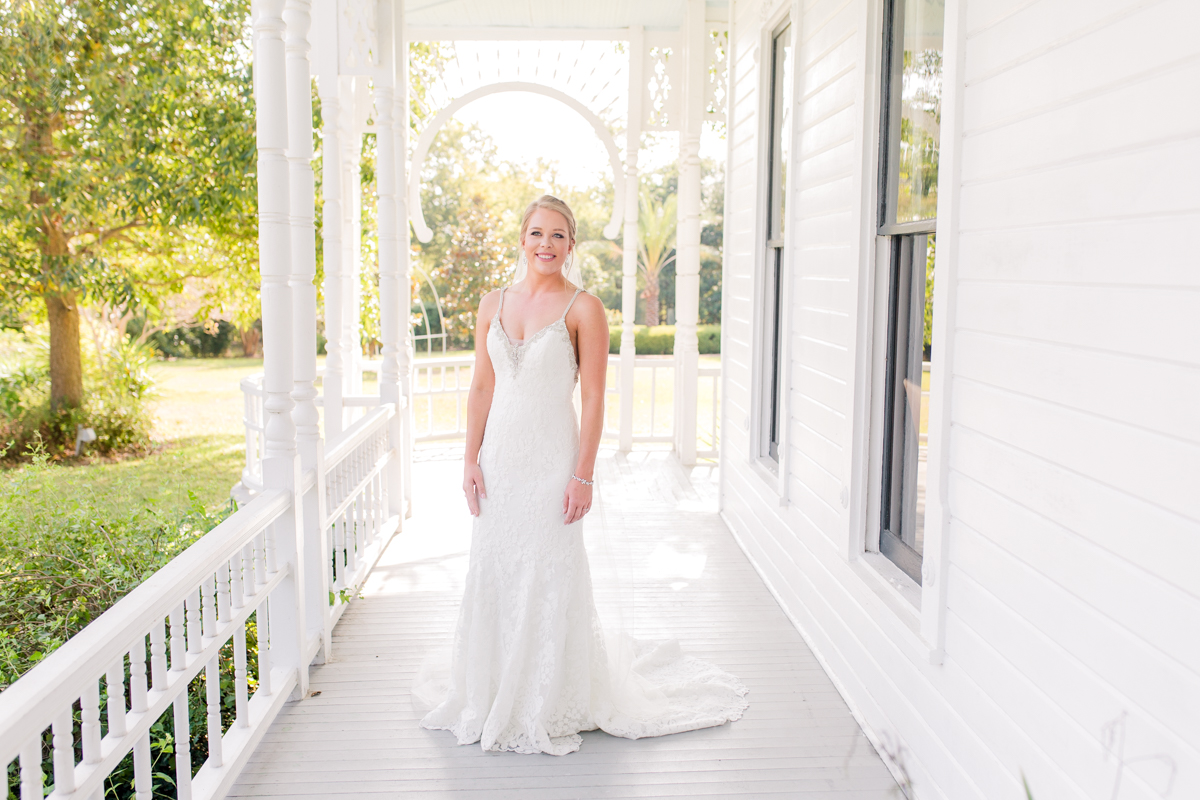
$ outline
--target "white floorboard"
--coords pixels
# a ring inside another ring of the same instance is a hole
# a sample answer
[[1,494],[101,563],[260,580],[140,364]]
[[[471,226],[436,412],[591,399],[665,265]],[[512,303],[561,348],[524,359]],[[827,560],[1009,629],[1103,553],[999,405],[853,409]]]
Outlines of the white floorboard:
[[236,797],[338,798],[375,797],[549,800],[604,798],[782,797],[887,800],[901,796],[895,782],[806,645],[774,601],[716,513],[715,467],[682,468],[669,451],[601,452],[597,468],[600,492],[586,526],[602,617],[614,618],[609,578],[616,574],[636,587],[632,608],[619,614],[622,624],[640,638],[678,637],[687,651],[737,673],[750,689],[750,706],[742,720],[721,727],[634,742],[598,732],[585,733],[581,751],[564,757],[488,753],[475,746],[458,747],[449,733],[419,729],[420,711],[410,702],[409,685],[427,651],[447,638],[454,623],[466,565],[471,523],[461,496],[461,445],[418,448],[414,472],[414,516],[391,544],[334,631],[334,661],[312,669],[312,696],[287,706],[265,736],[229,796]]

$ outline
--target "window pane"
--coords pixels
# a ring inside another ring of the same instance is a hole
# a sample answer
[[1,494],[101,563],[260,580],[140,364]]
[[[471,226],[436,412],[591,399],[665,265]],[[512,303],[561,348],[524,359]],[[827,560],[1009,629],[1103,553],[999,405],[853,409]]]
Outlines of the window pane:
[[884,471],[882,487],[880,550],[920,584],[924,536],[931,343],[934,248],[933,235],[919,234],[894,239],[887,353],[887,384],[889,393],[884,422]]
[[772,125],[773,137],[772,148],[772,179],[770,228],[769,239],[782,239],[786,222],[786,187],[791,135],[790,125],[792,116],[790,112],[792,89],[792,57],[790,23],[774,36],[772,83],[773,92]]
[[774,460],[779,461],[778,445],[780,438],[781,409],[780,404],[780,346],[781,324],[783,247],[773,248],[772,278],[771,283],[773,324],[771,350],[770,384],[768,454]]
[[[920,270],[923,265],[925,275],[922,297],[917,303],[923,303],[922,317],[922,335],[920,360],[922,364],[918,399],[913,403],[917,426],[919,446],[916,472],[915,503],[915,520],[913,528],[913,548],[919,554],[923,554],[925,509],[927,477],[928,425],[931,374],[932,312],[934,269],[935,236],[929,235],[924,264],[913,265],[915,270]],[[914,395],[919,389],[913,386]]]
[[900,223],[935,218],[936,211],[941,112],[944,0],[903,0],[903,20],[897,20],[897,34],[902,35],[901,88],[899,131],[898,178],[895,221]]

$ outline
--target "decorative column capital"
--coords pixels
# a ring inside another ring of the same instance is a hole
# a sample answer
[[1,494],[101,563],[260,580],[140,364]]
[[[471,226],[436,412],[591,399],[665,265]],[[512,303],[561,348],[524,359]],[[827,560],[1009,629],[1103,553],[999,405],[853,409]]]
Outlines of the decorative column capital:
[[306,56],[311,50],[311,45],[308,37],[308,33],[311,27],[311,14],[312,0],[285,0],[282,16],[286,25],[285,41],[288,54],[297,53]]

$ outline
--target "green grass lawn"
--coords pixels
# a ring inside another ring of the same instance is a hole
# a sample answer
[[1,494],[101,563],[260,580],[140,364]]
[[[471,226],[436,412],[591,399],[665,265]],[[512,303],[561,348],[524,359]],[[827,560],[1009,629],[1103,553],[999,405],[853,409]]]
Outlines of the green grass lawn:
[[[182,515],[192,508],[191,491],[207,509],[226,504],[231,487],[238,481],[244,461],[244,441],[240,379],[261,370],[261,359],[201,359],[156,363],[152,370],[157,381],[156,394],[152,402],[154,450],[147,456],[95,461],[62,468],[75,486],[101,501],[111,496],[113,516],[125,512],[124,505],[151,506],[167,517]],[[18,480],[27,466],[18,466],[0,471],[0,484]]]
[[[242,379],[263,369],[261,359],[228,358],[182,360],[156,363],[152,369],[157,385],[153,402],[155,450],[148,455],[71,467],[74,481],[82,481],[103,495],[105,489],[120,483],[123,491],[111,493],[122,502],[151,501],[163,514],[184,513],[191,507],[190,491],[209,509],[226,503],[244,464],[243,400],[239,384]],[[635,434],[668,434],[673,424],[673,378],[671,369],[659,369],[655,386],[656,405],[652,429],[650,410],[651,370],[639,368],[636,373]],[[701,379],[697,422],[702,443],[712,442],[713,396],[710,379]],[[456,421],[454,395],[442,395],[434,399],[434,430],[452,430]],[[414,408],[418,432],[428,429],[429,399],[419,397]],[[614,430],[619,424],[619,404],[611,396],[605,425]],[[19,466],[0,472],[0,483],[11,480],[24,468]],[[459,377],[464,388],[470,384],[471,368],[461,367]],[[702,355],[701,366],[720,365],[720,356]],[[377,390],[371,374],[363,387],[368,394]],[[418,389],[426,388],[427,372],[418,373]],[[616,370],[609,368],[608,385],[615,386]],[[459,401],[463,421],[466,413],[465,391]],[[434,388],[441,388],[441,374],[435,374]],[[447,374],[447,386],[453,386],[453,372]]]
[[262,368],[258,361],[213,359],[157,363],[153,368],[158,390],[151,406],[154,445],[148,455],[113,459],[71,459],[57,464],[44,459],[0,470],[0,690],[213,526],[229,511],[229,492],[245,464],[240,379]]

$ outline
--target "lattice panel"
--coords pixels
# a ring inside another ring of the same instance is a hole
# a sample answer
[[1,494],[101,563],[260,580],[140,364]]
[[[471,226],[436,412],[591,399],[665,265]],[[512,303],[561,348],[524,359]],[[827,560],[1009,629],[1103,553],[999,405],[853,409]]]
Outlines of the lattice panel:
[[480,87],[503,82],[525,82],[539,84],[562,91],[579,101],[608,124],[623,128],[627,109],[628,60],[626,43],[594,41],[555,42],[549,41],[518,42],[514,41],[460,41],[441,45],[450,55],[440,76],[430,82],[424,98],[417,101],[419,129],[453,101]]
[[[624,129],[627,110],[628,43],[595,41],[458,41],[438,44],[449,57],[440,75],[424,75],[428,90],[423,96],[415,92],[418,130],[453,101],[485,85],[506,82],[531,82],[555,88],[577,99],[613,128]],[[647,32],[644,38],[642,107],[645,113],[642,129],[665,131],[678,130],[682,111],[682,54],[678,32]],[[712,29],[706,39],[705,118],[715,122],[723,122],[726,82],[727,30]]]
[[337,13],[339,73],[343,75],[370,75],[379,62],[379,48],[376,24],[376,0],[338,0]]
[[728,87],[727,77],[728,55],[728,29],[709,30],[706,40],[707,79],[705,83],[705,120],[722,126],[725,121],[725,112]]

